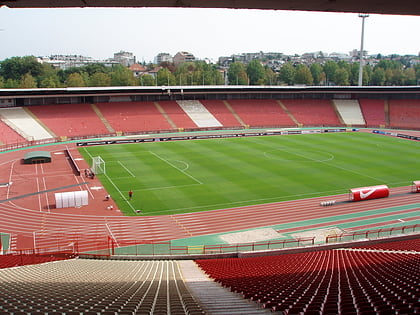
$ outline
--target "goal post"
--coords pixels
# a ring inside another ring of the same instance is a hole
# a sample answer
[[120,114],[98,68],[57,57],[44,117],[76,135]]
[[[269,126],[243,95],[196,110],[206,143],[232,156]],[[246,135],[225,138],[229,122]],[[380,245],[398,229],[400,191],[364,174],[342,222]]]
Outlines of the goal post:
[[105,161],[99,156],[97,156],[92,158],[92,172],[95,174],[106,174],[106,168]]

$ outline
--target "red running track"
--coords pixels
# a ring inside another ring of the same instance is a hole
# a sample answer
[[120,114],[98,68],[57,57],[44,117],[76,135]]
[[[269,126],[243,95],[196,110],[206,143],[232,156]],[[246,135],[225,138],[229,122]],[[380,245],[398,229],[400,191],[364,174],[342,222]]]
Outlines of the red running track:
[[[34,200],[28,196],[29,204],[25,204],[25,198],[7,202],[0,203],[0,231],[14,235],[13,249],[39,247],[53,247],[59,245],[70,245],[77,240],[79,244],[79,250],[84,251],[98,249],[106,245],[107,237],[111,238],[118,244],[130,241],[140,241],[145,240],[162,241],[218,233],[228,233],[236,230],[256,228],[300,221],[310,219],[326,218],[337,215],[348,214],[355,214],[359,212],[416,203],[420,202],[420,194],[409,193],[411,186],[391,188],[391,197],[354,203],[348,201],[348,194],[334,196],[327,198],[336,200],[336,205],[328,207],[320,206],[321,201],[325,201],[326,197],[315,198],[225,209],[197,213],[156,216],[125,217],[114,211],[104,211],[104,202],[101,198],[104,192],[91,191],[96,197],[97,207],[90,207],[86,210],[72,209],[75,213],[53,210],[49,211],[44,205],[34,207]],[[0,184],[13,174],[14,178],[18,179],[17,175],[11,172],[11,165],[22,156],[24,151],[20,151],[1,155],[2,159],[0,171]],[[43,148],[55,152],[60,152],[63,146],[56,145]],[[0,199],[5,199],[4,186],[0,191]],[[86,186],[101,185],[98,181]],[[75,179],[71,176],[67,176],[73,184]],[[79,181],[84,180],[79,176]],[[66,166],[62,165],[63,171]],[[60,181],[61,186],[65,184]]]

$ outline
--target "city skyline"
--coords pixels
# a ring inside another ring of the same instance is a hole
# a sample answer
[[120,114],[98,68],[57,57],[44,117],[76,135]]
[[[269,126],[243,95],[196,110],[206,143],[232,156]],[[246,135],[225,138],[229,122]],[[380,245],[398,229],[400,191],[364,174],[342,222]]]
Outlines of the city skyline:
[[[132,52],[137,58],[138,62],[153,62],[154,57],[161,52],[167,52],[173,56],[179,51],[188,51],[201,60],[207,58],[217,63],[218,57],[250,52],[277,52],[289,55],[321,51],[329,53],[348,53],[354,49],[359,49],[360,41],[361,20],[356,13],[338,13],[260,10],[157,8],[123,9],[119,8],[39,9],[11,9],[3,7],[0,11],[0,41],[2,45],[0,60],[16,56],[32,55],[36,56],[65,55],[81,55],[103,60],[111,57],[113,53],[121,50]],[[384,55],[396,54],[403,55],[418,55],[420,51],[419,43],[413,37],[416,29],[420,29],[420,16],[395,16],[374,14],[366,19],[365,34],[365,49],[370,55],[380,53]]]

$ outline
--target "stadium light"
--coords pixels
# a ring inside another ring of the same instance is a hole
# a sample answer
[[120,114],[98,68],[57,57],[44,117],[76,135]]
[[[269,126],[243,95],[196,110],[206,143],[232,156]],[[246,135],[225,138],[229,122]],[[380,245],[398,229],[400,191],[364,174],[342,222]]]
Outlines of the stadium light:
[[362,22],[361,39],[360,57],[359,74],[358,81],[358,85],[361,86],[363,85],[363,59],[364,41],[364,26],[365,18],[369,17],[369,14],[359,14],[359,17],[362,18]]

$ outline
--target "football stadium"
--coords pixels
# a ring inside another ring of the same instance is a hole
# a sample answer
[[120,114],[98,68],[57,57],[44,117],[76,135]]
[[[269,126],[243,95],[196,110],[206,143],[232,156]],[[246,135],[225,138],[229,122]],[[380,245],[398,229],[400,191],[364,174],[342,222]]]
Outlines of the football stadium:
[[[420,86],[211,86],[154,86],[17,89],[0,89],[0,314],[392,314],[420,314]],[[215,2],[158,0],[151,3],[147,1],[48,1],[4,0],[0,4],[12,7],[209,7],[324,11],[419,15],[420,8],[417,0],[344,1],[221,1]]]
[[157,314],[253,314],[269,312],[293,314],[321,314],[415,313],[419,311],[419,246],[420,92],[418,87],[282,87],[184,86],[180,87],[151,87],[8,90],[0,90],[4,107],[0,108],[2,134],[1,203],[1,284],[3,292],[0,305],[4,313]]

